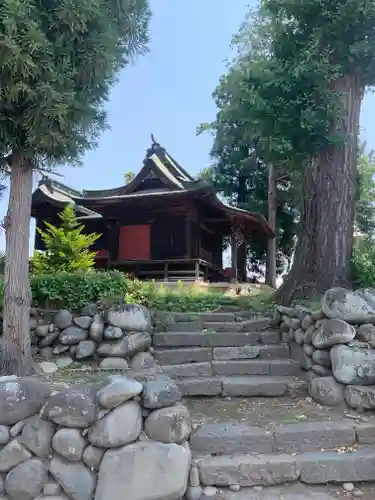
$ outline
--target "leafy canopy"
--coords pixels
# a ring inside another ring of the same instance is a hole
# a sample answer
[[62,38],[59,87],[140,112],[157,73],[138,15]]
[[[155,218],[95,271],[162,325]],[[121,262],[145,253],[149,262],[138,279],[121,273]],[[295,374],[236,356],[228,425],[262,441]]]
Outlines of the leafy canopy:
[[59,215],[61,223],[58,227],[53,225],[49,222],[45,222],[46,230],[37,229],[44,243],[46,249],[45,252],[36,252],[33,257],[32,262],[32,266],[34,273],[38,274],[47,273],[55,273],[60,271],[73,272],[79,270],[88,270],[94,267],[95,262],[94,259],[96,252],[90,251],[90,248],[96,240],[100,238],[101,234],[83,234],[84,226],[78,223],[74,209],[71,205],[67,205]]
[[32,165],[44,166],[56,163],[75,163],[87,149],[94,146],[100,133],[106,126],[105,114],[103,105],[108,98],[111,85],[115,82],[121,68],[131,61],[132,57],[146,50],[148,24],[150,13],[147,0],[1,0],[0,5],[0,48],[1,60],[0,83],[0,157],[5,157],[19,149]]

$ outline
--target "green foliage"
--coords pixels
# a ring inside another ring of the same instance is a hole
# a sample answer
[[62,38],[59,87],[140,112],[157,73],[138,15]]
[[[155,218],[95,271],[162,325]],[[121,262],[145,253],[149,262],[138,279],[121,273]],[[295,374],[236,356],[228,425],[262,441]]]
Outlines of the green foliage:
[[120,70],[136,55],[146,50],[148,24],[150,12],[147,0],[62,0],[58,2],[27,0],[3,0],[0,4],[0,31],[1,53],[0,88],[0,156],[6,156],[11,151],[21,151],[24,157],[34,166],[76,162],[87,149],[95,145],[100,132],[106,128],[106,116],[102,105],[108,100],[110,88],[116,80]]
[[69,272],[62,271],[51,274],[34,275],[31,280],[31,287],[33,299],[33,303],[37,306],[44,307],[55,303],[60,305],[64,304],[67,308],[77,309],[81,308],[89,303],[98,303],[105,304],[107,299],[109,305],[111,300],[116,300],[120,297],[123,304],[125,297],[130,298],[133,303],[144,303],[144,297],[139,282],[131,280],[121,273],[116,271],[106,272],[102,271],[98,272],[94,271],[89,272],[85,271]]
[[363,288],[370,287],[375,287],[375,236],[366,236],[368,237],[358,239],[354,248],[352,260],[352,269],[354,286]]
[[124,178],[125,184],[129,184],[135,177],[135,176],[134,172],[130,171],[124,174]]
[[364,146],[362,146],[362,150],[359,157],[358,166],[359,188],[359,199],[356,208],[356,226],[361,233],[367,235],[375,235],[375,179],[375,154],[373,150],[367,155],[364,150]]
[[73,206],[67,205],[59,215],[60,221],[60,226],[55,226],[45,221],[46,230],[38,229],[45,246],[45,252],[36,252],[32,259],[32,265],[33,271],[37,274],[47,274],[61,271],[72,272],[80,270],[88,270],[94,267],[95,263],[94,258],[96,253],[89,250],[95,241],[99,239],[101,235],[97,234],[83,234],[84,226],[78,223]]

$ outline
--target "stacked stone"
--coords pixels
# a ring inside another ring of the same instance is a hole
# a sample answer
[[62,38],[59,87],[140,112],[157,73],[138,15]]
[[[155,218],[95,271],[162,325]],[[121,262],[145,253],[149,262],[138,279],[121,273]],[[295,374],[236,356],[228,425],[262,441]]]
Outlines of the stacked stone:
[[117,375],[108,378],[104,383],[60,388],[56,391],[48,383],[36,378],[4,377],[0,379],[0,500],[151,500],[180,500],[187,491],[189,476],[194,476],[194,467],[191,472],[191,455],[187,441],[192,431],[192,424],[188,410],[181,403],[181,393],[173,381],[164,375],[150,377],[142,383],[133,379]]
[[319,403],[333,405],[347,404],[353,409],[375,409],[375,297],[369,290],[358,290],[354,292],[339,288],[334,288],[324,293],[320,310],[312,311],[300,306],[288,308],[279,305],[276,312],[284,340],[290,342],[292,357],[300,362],[301,368],[308,373],[310,395]]
[[145,307],[134,305],[124,305],[119,308],[110,310],[104,314],[99,312],[92,306],[85,308],[80,315],[75,315],[68,310],[60,310],[48,321],[42,317],[31,317],[31,338],[34,354],[41,358],[51,360],[47,363],[42,363],[41,368],[47,372],[52,372],[70,365],[75,361],[82,363],[96,361],[101,369],[118,369],[125,370],[129,368],[135,372],[152,369],[156,366],[154,358],[150,351],[152,324],[150,312]]

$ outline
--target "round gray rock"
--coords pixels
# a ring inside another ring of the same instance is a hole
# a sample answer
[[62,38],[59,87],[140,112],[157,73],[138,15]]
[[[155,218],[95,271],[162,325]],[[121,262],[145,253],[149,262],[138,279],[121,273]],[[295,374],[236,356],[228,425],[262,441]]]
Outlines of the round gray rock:
[[56,393],[51,396],[43,409],[43,413],[42,418],[45,418],[65,427],[80,428],[84,428],[88,427],[95,421],[96,415],[96,410],[95,395],[93,391],[77,388],[74,388]]
[[45,458],[49,457],[51,450],[51,444],[55,429],[55,425],[51,422],[41,419],[38,414],[27,420],[23,427],[20,440],[22,444],[39,457]]
[[371,306],[361,295],[361,293],[354,292],[343,288],[333,288],[327,291],[326,291],[322,299],[322,309],[325,315],[329,318],[340,318],[344,320],[350,318],[375,314],[375,306]]
[[178,402],[180,402],[182,398],[181,392],[175,382],[169,377],[164,375],[160,375],[146,381],[144,384],[142,396],[144,408],[155,409],[171,406]]
[[131,378],[119,376],[114,376],[110,378],[109,383],[98,391],[97,398],[98,403],[105,408],[112,409],[131,399],[141,393],[143,388],[142,384]]
[[87,446],[83,454],[83,455],[82,459],[85,465],[91,470],[93,470],[98,471],[104,454],[106,450],[90,445],[88,446]]
[[375,410],[375,387],[371,386],[370,387],[358,386],[347,386],[345,390],[345,400],[350,407],[354,409],[362,410]]
[[353,347],[342,345],[335,345],[330,352],[333,373],[336,379],[340,382],[347,385],[371,385],[375,384],[375,350],[370,350],[357,347]]
[[75,354],[77,360],[85,359],[93,356],[96,350],[96,345],[94,341],[90,340],[84,340],[79,343]]
[[326,367],[329,368],[331,367],[331,361],[330,352],[327,350],[325,350],[318,349],[313,352],[312,357],[315,363]]
[[141,332],[148,332],[152,330],[152,322],[151,315],[148,309],[142,306],[130,304],[130,305],[125,304],[116,308],[110,309],[107,313],[107,320],[112,326],[119,327],[123,330]]
[[47,324],[38,324],[35,332],[38,337],[44,337],[48,335],[49,333],[49,325]]
[[344,391],[345,387],[339,383],[332,377],[319,377],[321,378],[316,378],[310,381],[308,391],[313,400],[318,403],[323,405],[334,406],[339,406],[344,404]]
[[105,328],[104,333],[104,338],[108,340],[110,340],[121,339],[124,335],[124,333],[121,328],[113,326],[109,326]]
[[0,425],[12,425],[33,415],[39,412],[53,390],[48,383],[36,378],[28,378],[6,377],[0,380]]
[[61,486],[68,496],[70,498],[74,500],[92,500],[96,484],[96,475],[80,462],[70,462],[57,456],[54,456],[50,463],[50,473]]
[[104,418],[96,422],[89,431],[88,438],[89,442],[93,445],[102,448],[116,448],[136,441],[142,430],[142,413],[140,405],[133,400],[124,404],[107,413]]
[[159,409],[154,411],[146,418],[144,431],[151,440],[167,443],[172,443],[172,442],[180,444],[188,439],[192,431],[192,423],[189,412],[185,406],[181,405],[176,405],[171,407]]
[[5,482],[5,490],[10,500],[33,500],[41,493],[48,478],[48,474],[44,464],[39,458],[33,458],[22,463],[14,468],[7,474]]
[[351,325],[340,319],[327,319],[322,321],[321,326],[313,333],[312,340],[314,347],[321,349],[329,348],[337,344],[347,344],[353,340],[356,334],[355,328]]
[[89,333],[85,330],[76,326],[71,326],[62,331],[59,337],[59,342],[64,345],[75,345],[82,341],[87,339]]
[[85,440],[78,429],[63,428],[57,431],[53,438],[52,445],[54,451],[64,458],[68,460],[73,462],[80,461],[82,457],[86,444]]
[[191,460],[191,455],[189,450],[183,446],[172,443],[168,444],[150,441],[134,443],[116,450],[107,451],[103,458],[100,468],[95,500],[118,500],[131,499],[176,500],[182,498],[186,491]]
[[74,324],[83,329],[88,330],[93,320],[91,316],[80,316],[75,318],[74,319]]
[[62,330],[67,328],[73,324],[73,316],[70,311],[66,310],[60,310],[55,316],[53,321],[55,326],[60,329]]
[[7,444],[0,452],[0,472],[7,472],[18,465],[27,460],[32,458],[32,454],[16,439],[14,439]]
[[103,318],[100,314],[96,314],[93,319],[93,321],[89,329],[89,334],[90,338],[96,342],[101,342],[103,338],[103,335],[105,327]]

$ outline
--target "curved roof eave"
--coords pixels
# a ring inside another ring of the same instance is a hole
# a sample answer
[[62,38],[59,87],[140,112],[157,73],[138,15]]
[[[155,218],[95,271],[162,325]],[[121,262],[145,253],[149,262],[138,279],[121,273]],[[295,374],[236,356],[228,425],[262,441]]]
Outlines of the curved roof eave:
[[271,227],[266,219],[262,214],[255,212],[248,211],[240,208],[231,206],[224,202],[220,200],[213,190],[210,194],[211,201],[219,208],[220,208],[228,214],[234,217],[239,216],[246,219],[250,219],[261,227],[268,237],[273,238],[277,235]]

